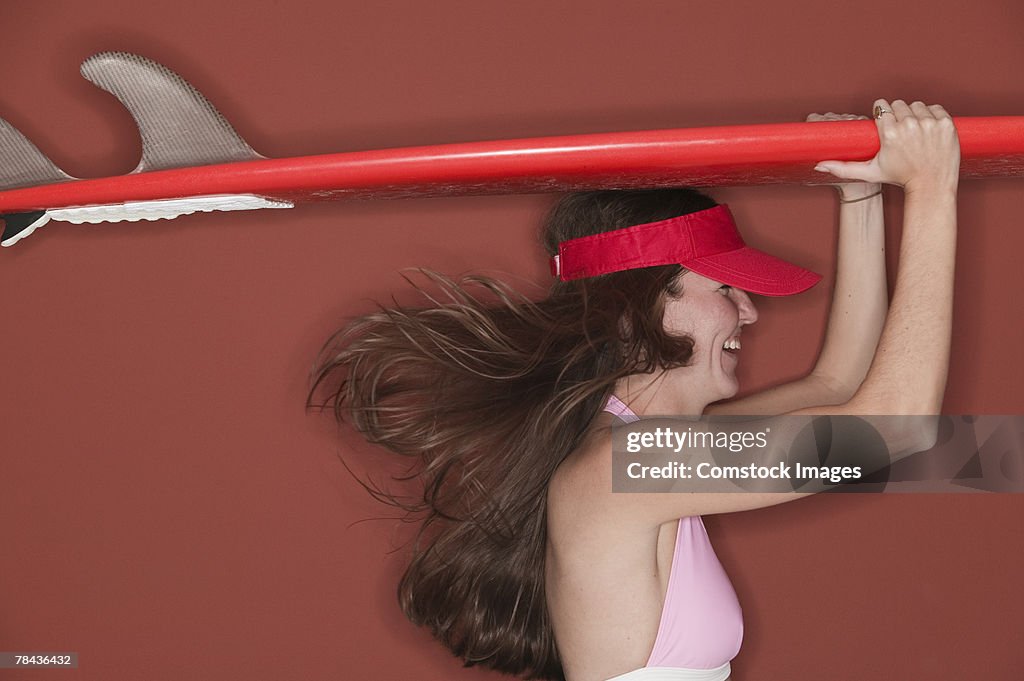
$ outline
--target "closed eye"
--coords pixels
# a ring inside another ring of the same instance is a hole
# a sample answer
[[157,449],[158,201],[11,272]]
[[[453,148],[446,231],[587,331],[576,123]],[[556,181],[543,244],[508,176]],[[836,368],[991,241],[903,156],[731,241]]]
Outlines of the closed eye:
[[728,295],[730,291],[734,288],[728,285],[723,285],[717,290],[720,292],[724,294],[724,295]]

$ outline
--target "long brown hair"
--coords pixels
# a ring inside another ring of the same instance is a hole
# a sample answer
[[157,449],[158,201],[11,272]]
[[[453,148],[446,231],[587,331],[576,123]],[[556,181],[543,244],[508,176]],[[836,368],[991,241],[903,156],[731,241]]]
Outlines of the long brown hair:
[[[380,488],[364,485],[377,498],[423,518],[413,548],[412,559],[398,587],[399,604],[412,623],[425,626],[468,666],[477,664],[528,678],[564,680],[547,608],[544,585],[547,486],[557,466],[576,448],[620,377],[686,365],[692,356],[693,339],[666,334],[662,325],[665,295],[678,294],[680,266],[666,265],[553,284],[548,296],[535,302],[490,278],[468,277],[458,282],[428,271],[426,286],[417,286],[429,304],[415,308],[393,306],[355,320],[328,338],[314,365],[306,407],[331,405],[338,422],[350,422],[367,440],[413,460],[423,495],[406,502]],[[586,191],[562,197],[545,220],[541,240],[551,256],[561,241],[711,208],[716,202],[692,189]],[[318,404],[313,395],[333,377],[340,379]]]

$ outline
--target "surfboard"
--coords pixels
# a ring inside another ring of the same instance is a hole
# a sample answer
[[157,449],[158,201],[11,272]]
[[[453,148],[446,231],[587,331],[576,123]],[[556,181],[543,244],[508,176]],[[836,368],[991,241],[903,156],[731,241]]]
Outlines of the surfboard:
[[[142,141],[142,158],[131,174],[82,180],[65,174],[9,123],[0,118],[0,215],[5,223],[0,245],[11,246],[51,220],[84,223],[167,219],[202,211],[290,208],[299,202],[363,198],[392,198],[554,192],[591,189],[822,183],[822,174],[812,169],[821,160],[869,160],[879,150],[876,124],[870,120],[785,123],[656,130],[470,142],[271,159],[256,153],[202,94],[171,70],[145,57],[121,52],[103,52],[83,61],[81,75],[120,100],[137,124]],[[961,144],[961,177],[975,178],[1024,175],[1024,116],[954,117]]]

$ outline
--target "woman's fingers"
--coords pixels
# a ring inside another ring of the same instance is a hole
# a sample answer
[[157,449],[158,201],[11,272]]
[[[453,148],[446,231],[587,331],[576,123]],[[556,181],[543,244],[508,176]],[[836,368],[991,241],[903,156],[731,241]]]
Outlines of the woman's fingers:
[[[808,122],[829,121],[839,121],[862,120],[868,117],[855,114],[841,114],[830,111],[824,114],[814,113],[808,115],[806,119]],[[843,167],[843,162],[833,161],[823,161],[814,169],[820,172],[830,173],[839,179],[847,179],[847,174],[856,171]],[[846,185],[846,183],[830,183],[840,189]]]
[[894,100],[891,107],[897,123],[907,118],[914,118],[914,113],[904,100]]
[[832,112],[829,112],[825,114],[813,113],[808,115],[805,120],[808,122],[823,121],[834,121],[857,120],[865,120],[869,117],[856,114],[840,114]]
[[[873,111],[878,132],[880,147],[875,157],[865,162],[821,161],[814,170],[830,173],[839,179],[897,184],[908,190],[919,185],[955,186],[958,179],[959,157],[959,145],[952,119],[942,106],[936,105],[929,106],[918,100],[909,104],[901,99],[893,100],[879,99],[874,102]],[[807,120],[848,120],[862,117],[849,114],[829,114],[812,114]]]
[[816,171],[829,173],[842,180],[855,180],[867,182],[879,182],[878,175],[878,165],[876,159],[862,162],[823,161],[814,166]]
[[923,102],[915,101],[910,106],[911,111],[915,114],[917,118],[922,119],[929,118],[934,119],[935,117],[932,111]]
[[[814,169],[820,172],[829,173],[840,179],[846,180],[870,182],[878,182],[879,170],[876,158],[869,161],[859,162],[848,162],[829,160],[818,163]],[[866,119],[867,117],[854,114],[836,114],[829,112],[830,120],[849,120]],[[887,110],[891,108],[886,100],[879,99],[874,102],[875,107],[882,106]]]
[[884,121],[895,121],[892,106],[886,99],[877,99],[873,104],[873,116],[880,127]]

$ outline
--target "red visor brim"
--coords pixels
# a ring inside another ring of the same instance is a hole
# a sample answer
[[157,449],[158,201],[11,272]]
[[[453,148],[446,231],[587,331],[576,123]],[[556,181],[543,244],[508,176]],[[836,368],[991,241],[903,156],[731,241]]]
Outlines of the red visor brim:
[[820,275],[746,245],[743,240],[727,205],[722,204],[711,208],[659,221],[612,230],[561,242],[558,253],[551,260],[552,273],[563,281],[658,265],[677,264],[720,282],[754,293],[771,296],[787,296],[805,291],[822,279]]
[[680,264],[684,267],[701,275],[752,293],[769,296],[785,296],[800,293],[810,288],[820,281],[822,277],[818,274],[756,249],[745,246],[739,249],[714,255],[705,256]]

